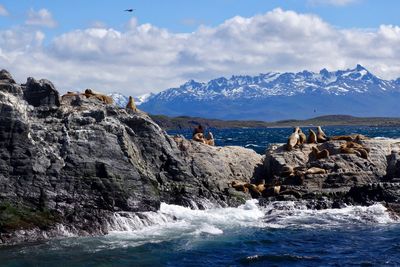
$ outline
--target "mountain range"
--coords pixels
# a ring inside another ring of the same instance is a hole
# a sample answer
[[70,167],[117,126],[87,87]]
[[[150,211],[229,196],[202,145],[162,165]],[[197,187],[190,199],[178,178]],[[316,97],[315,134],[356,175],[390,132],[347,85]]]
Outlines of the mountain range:
[[400,117],[400,112],[398,108],[400,97],[400,78],[396,80],[384,80],[374,75],[361,65],[357,65],[354,69],[331,71],[323,69],[319,72],[304,71],[296,73],[287,72],[283,73],[271,72],[254,76],[233,76],[229,79],[222,77],[206,82],[189,81],[179,87],[167,89],[156,94],[147,95],[140,99],[140,109],[153,114],[161,114],[171,116],[194,116],[207,118],[272,121],[287,119],[302,119],[331,114],[346,114],[363,117],[370,116],[377,116]]

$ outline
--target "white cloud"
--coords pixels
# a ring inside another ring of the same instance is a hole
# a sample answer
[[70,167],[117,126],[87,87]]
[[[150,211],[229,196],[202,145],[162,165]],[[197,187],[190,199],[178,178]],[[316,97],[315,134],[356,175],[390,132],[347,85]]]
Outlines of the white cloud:
[[33,10],[35,9],[30,9],[28,12],[28,16],[26,21],[24,22],[28,25],[42,26],[44,27],[53,28],[57,26],[57,22],[53,19],[52,14],[46,9],[41,9],[38,11]]
[[140,24],[134,19],[128,21],[126,30],[120,31],[109,28],[91,28],[72,31],[43,42],[44,35],[40,32],[32,32],[15,29],[0,31],[0,65],[10,70],[20,82],[28,76],[51,79],[61,91],[85,89],[89,87],[106,92],[117,91],[125,94],[136,95],[162,90],[169,87],[177,86],[189,79],[207,80],[221,76],[229,76],[233,74],[247,74],[251,75],[273,71],[300,71],[305,69],[315,71],[325,68],[332,70],[354,67],[358,62],[383,78],[396,78],[400,76],[400,27],[393,25],[383,25],[376,29],[337,29],[317,16],[276,9],[268,13],[248,18],[234,17],[215,27],[200,26],[194,33],[175,33],[147,24]]
[[4,6],[0,4],[0,16],[8,16],[9,14],[7,10]]
[[358,2],[360,0],[308,0],[308,3],[312,5],[327,5],[340,6],[344,6]]

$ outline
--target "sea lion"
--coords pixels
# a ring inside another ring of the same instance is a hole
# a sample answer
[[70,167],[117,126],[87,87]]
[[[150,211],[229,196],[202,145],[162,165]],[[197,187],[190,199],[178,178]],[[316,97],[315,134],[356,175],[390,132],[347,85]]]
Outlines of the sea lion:
[[316,167],[313,167],[309,168],[306,172],[306,174],[325,174],[327,173],[325,169],[320,168]]
[[198,126],[194,128],[193,132],[193,136],[198,133],[202,133],[204,136],[204,130],[201,124],[198,125]]
[[238,181],[233,181],[231,184],[232,187],[238,191],[241,191],[247,193],[249,192],[248,186],[247,188],[246,184],[236,182]]
[[352,135],[348,135],[334,136],[329,139],[332,140],[336,140],[353,141],[359,141],[369,139],[365,136],[360,134],[354,134]]
[[279,185],[273,185],[275,186],[271,186],[267,188],[263,191],[262,190],[262,195],[265,197],[267,197],[279,195],[281,188],[281,186]]
[[289,137],[287,143],[287,150],[290,151],[297,145],[299,139],[299,135],[298,132],[299,128],[297,126],[294,131]]
[[251,193],[257,196],[261,196],[262,194],[258,189],[258,187],[254,184],[247,183],[243,185],[248,188],[250,192]]
[[307,138],[305,134],[301,131],[301,130],[300,128],[298,132],[299,136],[299,142],[297,142],[301,145],[305,143]]
[[362,148],[357,148],[359,149],[355,149],[360,153],[360,157],[365,158],[363,159],[368,159],[368,151],[366,149]]
[[317,160],[324,158],[330,157],[329,156],[330,154],[328,150],[326,149],[325,149],[321,151],[316,147],[312,147],[313,154]]
[[211,132],[208,132],[205,142],[207,142],[205,143],[211,146],[215,146],[215,143],[213,135]]
[[317,137],[315,132],[311,129],[309,129],[309,136],[307,141],[309,144],[313,144],[317,143]]
[[273,192],[275,195],[279,195],[281,188],[281,186],[279,185],[275,185],[273,188]]
[[346,144],[344,144],[340,146],[340,153],[347,154],[355,154],[360,157],[361,157],[361,153],[356,150],[357,149],[347,147]]
[[194,134],[194,135],[192,139],[195,141],[202,143],[206,143],[204,137],[203,133],[198,133]]
[[134,100],[132,96],[129,96],[129,100],[126,106],[126,109],[135,111],[136,113],[137,109],[137,108],[135,104]]
[[293,176],[294,171],[293,167],[285,165],[284,167],[283,165],[280,176],[285,177]]
[[94,91],[90,89],[86,89],[84,93],[84,95],[88,98],[94,98],[99,100],[106,104],[113,104],[113,99],[111,97],[95,92]]
[[61,99],[62,98],[63,99],[67,97],[76,96],[80,95],[79,94],[78,92],[74,92],[68,91],[66,94],[62,95]]
[[265,184],[258,184],[257,186],[257,190],[262,193],[265,189],[266,189]]
[[327,141],[327,137],[326,134],[325,134],[320,126],[318,126],[317,129],[317,142],[321,142],[319,143],[325,142]]
[[370,149],[361,144],[350,141],[351,142],[347,142],[346,145],[347,147],[357,149],[363,149],[367,151],[369,154],[370,150]]

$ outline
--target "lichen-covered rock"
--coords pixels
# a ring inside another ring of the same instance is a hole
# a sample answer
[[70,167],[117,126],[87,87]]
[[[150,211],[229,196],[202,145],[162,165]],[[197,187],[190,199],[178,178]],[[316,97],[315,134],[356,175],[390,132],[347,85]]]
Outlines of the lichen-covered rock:
[[[248,149],[231,147],[219,148],[184,140],[184,146],[168,135],[143,112],[131,112],[97,100],[77,95],[63,100],[60,104],[58,93],[49,81],[29,79],[27,84],[22,86],[24,94],[10,90],[0,90],[0,237],[2,243],[20,242],[58,235],[56,229],[61,225],[82,235],[107,233],[106,225],[114,212],[123,211],[146,211],[157,210],[161,202],[199,207],[205,207],[209,204],[224,206],[241,204],[249,196],[232,191],[228,184],[233,180],[247,181],[264,176],[260,173],[263,157]],[[9,78],[0,81],[6,86],[15,86]]]

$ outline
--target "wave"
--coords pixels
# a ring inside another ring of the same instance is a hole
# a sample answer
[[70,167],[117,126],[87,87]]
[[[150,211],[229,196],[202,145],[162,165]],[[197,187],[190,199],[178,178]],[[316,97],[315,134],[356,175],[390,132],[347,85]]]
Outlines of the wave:
[[340,209],[311,210],[306,208],[305,203],[297,202],[274,202],[264,207],[260,207],[257,200],[248,200],[245,204],[235,208],[214,208],[201,210],[162,203],[158,212],[146,212],[138,214],[118,213],[113,218],[114,222],[110,224],[110,233],[107,237],[110,242],[116,242],[118,246],[132,246],[136,246],[148,243],[156,243],[186,237],[193,237],[201,235],[223,235],[225,231],[247,228],[302,228],[306,229],[313,228],[352,227],[356,225],[389,224],[397,222],[390,215],[382,204],[376,204],[368,207],[356,206],[350,206]]
[[378,137],[374,137],[373,139],[378,140],[383,140],[396,141],[400,141],[400,138],[392,138],[380,136],[376,136]]
[[262,146],[255,144],[247,144],[243,147],[249,148],[247,147],[262,147]]

